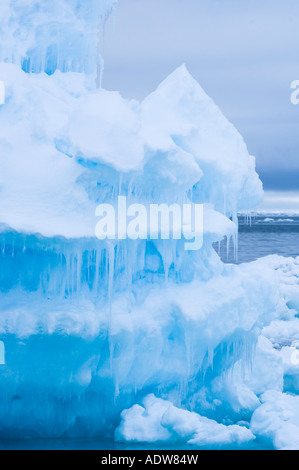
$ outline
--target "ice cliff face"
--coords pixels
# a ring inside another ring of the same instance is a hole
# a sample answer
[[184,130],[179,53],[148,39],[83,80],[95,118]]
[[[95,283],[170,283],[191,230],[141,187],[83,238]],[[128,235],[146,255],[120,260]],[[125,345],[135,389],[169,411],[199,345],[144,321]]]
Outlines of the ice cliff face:
[[[96,49],[98,29],[115,2],[56,1],[52,2],[6,2],[1,10],[6,38],[0,51],[3,62],[0,66],[0,78],[6,85],[6,102],[0,109],[0,338],[6,344],[6,365],[0,367],[0,435],[85,436],[113,433],[120,420],[120,412],[152,393],[195,412],[193,432],[185,435],[204,443],[198,436],[202,425],[214,430],[222,443],[232,436],[236,443],[251,441],[252,432],[232,427],[225,429],[212,420],[224,421],[226,415],[237,422],[229,391],[227,400],[220,403],[219,387],[228,387],[222,375],[237,363],[241,369],[251,362],[254,347],[262,327],[269,324],[277,311],[279,282],[272,267],[246,266],[224,266],[212,246],[213,242],[236,236],[237,211],[251,209],[262,199],[262,185],[255,171],[255,163],[239,134],[182,65],[142,102],[124,100],[118,93],[97,89],[93,80],[100,62]],[[95,207],[104,201],[115,205],[118,195],[126,195],[131,202],[183,203],[192,201],[205,204],[203,249],[196,253],[185,252],[180,241],[145,240],[131,241],[98,241],[95,236]],[[257,404],[259,392],[246,389],[249,404],[244,414],[247,418]],[[123,424],[117,437],[130,440],[129,425]],[[172,437],[176,424],[172,420],[167,430]],[[209,405],[215,406],[210,420],[202,416],[209,414]],[[154,414],[159,427],[161,416]]]
[[102,66],[102,60],[98,50],[98,46],[104,23],[116,5],[117,0],[89,0],[85,1],[75,0],[2,0],[0,14],[0,35],[1,39],[0,56],[2,62],[15,62],[27,72],[53,74],[56,70],[67,71],[94,73],[97,68]]

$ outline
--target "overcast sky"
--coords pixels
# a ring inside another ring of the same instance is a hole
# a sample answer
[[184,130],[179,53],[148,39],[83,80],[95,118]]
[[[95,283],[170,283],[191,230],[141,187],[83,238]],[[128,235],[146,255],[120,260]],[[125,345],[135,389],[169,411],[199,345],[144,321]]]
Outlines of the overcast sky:
[[299,189],[299,106],[292,105],[290,99],[291,92],[290,85],[293,80],[299,79],[299,0],[119,0],[118,9],[106,26],[104,51],[105,67],[103,85],[106,89],[119,90],[124,97],[141,99],[156,88],[163,79],[178,66],[185,62],[191,73],[243,135],[251,154],[256,156],[258,169],[267,189]]

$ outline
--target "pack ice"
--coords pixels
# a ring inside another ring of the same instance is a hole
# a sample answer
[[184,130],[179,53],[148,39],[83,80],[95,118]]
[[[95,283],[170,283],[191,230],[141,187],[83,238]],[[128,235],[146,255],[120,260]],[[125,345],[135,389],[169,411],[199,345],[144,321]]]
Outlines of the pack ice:
[[[237,257],[237,212],[255,207],[263,198],[262,185],[255,171],[255,160],[249,154],[242,138],[183,65],[166,78],[156,90],[141,102],[125,100],[116,92],[110,92],[98,87],[103,66],[97,50],[99,29],[115,5],[114,1],[82,1],[68,0],[42,1],[6,0],[1,5],[2,31],[0,78],[5,83],[6,100],[0,111],[0,339],[5,345],[5,365],[0,366],[0,437],[77,437],[104,436],[127,442],[183,442],[196,447],[247,446],[256,438],[268,440],[275,448],[298,447],[298,438],[291,439],[291,430],[298,432],[298,363],[294,362],[299,334],[299,260],[271,257],[246,265],[224,265],[211,244],[233,237]],[[132,203],[204,203],[204,245],[199,252],[185,252],[182,240],[99,241],[95,236],[95,209],[99,203],[115,204],[119,195],[125,195]]]

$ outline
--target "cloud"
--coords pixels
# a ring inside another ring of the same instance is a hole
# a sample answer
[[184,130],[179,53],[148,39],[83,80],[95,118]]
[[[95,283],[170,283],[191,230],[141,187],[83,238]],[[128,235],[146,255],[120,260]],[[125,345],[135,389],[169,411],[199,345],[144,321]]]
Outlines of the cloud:
[[274,165],[277,170],[287,167],[299,169],[299,108],[290,103],[290,83],[299,77],[299,43],[298,39],[299,21],[299,4],[297,0],[226,0],[119,0],[119,6],[114,18],[109,23],[106,31],[104,57],[106,65],[103,85],[109,89],[118,89],[126,97],[141,99],[149,93],[176,67],[184,62],[192,74],[242,133],[251,153],[256,154],[258,167],[265,171]]

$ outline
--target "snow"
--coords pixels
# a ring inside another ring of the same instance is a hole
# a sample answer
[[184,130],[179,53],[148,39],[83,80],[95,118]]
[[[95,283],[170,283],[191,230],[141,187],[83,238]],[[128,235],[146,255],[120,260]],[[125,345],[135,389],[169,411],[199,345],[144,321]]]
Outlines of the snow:
[[[261,184],[254,170],[254,161],[248,154],[242,138],[221,113],[183,66],[170,75],[157,90],[141,103],[124,100],[118,93],[86,88],[85,77],[81,74],[55,72],[51,77],[45,74],[27,74],[15,65],[0,64],[0,74],[6,86],[7,100],[0,110],[1,138],[1,222],[20,232],[39,233],[48,237],[61,236],[68,238],[93,237],[95,226],[95,208],[99,202],[115,203],[116,196],[121,193],[141,203],[152,202],[188,202],[188,194],[191,190],[194,203],[207,203],[226,216],[233,216],[236,222],[236,209],[246,209],[249,199],[253,205],[262,197]],[[167,123],[162,129],[159,137],[157,116]],[[173,118],[168,122],[163,114],[168,109]],[[22,148],[27,148],[28,157],[24,161]],[[217,143],[217,147],[206,150],[212,141]],[[218,158],[222,164],[215,171],[215,162]],[[173,97],[179,98],[173,111]],[[190,142],[195,148],[186,149]],[[202,136],[210,136],[207,143]],[[224,226],[222,231],[223,237],[227,232]],[[178,96],[175,87],[181,90]],[[233,143],[229,151],[229,142]]]
[[[118,170],[125,172],[142,168],[144,152],[144,143],[140,135],[141,125],[133,103],[124,100],[118,93],[102,90],[98,92],[91,93],[79,100],[70,118],[69,127],[67,134],[70,146],[69,153],[74,156],[81,154],[86,159],[115,167]],[[60,138],[63,140],[64,136]]]
[[233,374],[233,381],[234,383],[243,385],[258,397],[268,390],[272,390],[283,391],[283,380],[284,372],[282,360],[279,352],[275,349],[270,341],[262,335],[260,335],[257,344],[251,368],[244,373],[239,363],[234,367]]
[[255,434],[271,440],[274,444],[276,449],[281,450],[299,450],[299,397],[275,391],[268,391],[261,397],[262,405],[257,409],[253,415],[251,423],[251,429]]
[[292,343],[299,339],[299,319],[295,318],[295,319],[289,321],[285,321],[277,320],[272,322],[269,326],[264,328],[263,333],[266,337],[270,339],[272,343],[276,345],[277,347],[285,345],[286,346],[291,346]]
[[[156,148],[166,149],[174,143],[185,151],[193,155],[197,163],[203,171],[203,177],[196,185],[193,192],[194,201],[198,200],[215,204],[216,209],[227,214],[232,215],[234,211],[249,208],[254,208],[262,199],[262,187],[255,171],[255,160],[249,155],[243,139],[233,126],[223,115],[219,109],[190,75],[184,64],[173,73],[150,95],[143,101],[141,118],[143,123],[145,139],[148,146]],[[180,110],[184,102],[183,112]],[[151,116],[156,116],[154,121]]]
[[213,446],[216,444],[217,446],[233,444],[241,445],[255,439],[254,435],[245,427],[235,425],[231,426],[225,426],[198,414],[182,409],[175,407],[171,402],[157,398],[153,395],[149,395],[143,401],[143,406],[135,405],[130,409],[122,412],[122,421],[116,432],[115,437],[116,441],[133,442],[175,442],[182,441],[197,447]]

